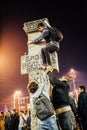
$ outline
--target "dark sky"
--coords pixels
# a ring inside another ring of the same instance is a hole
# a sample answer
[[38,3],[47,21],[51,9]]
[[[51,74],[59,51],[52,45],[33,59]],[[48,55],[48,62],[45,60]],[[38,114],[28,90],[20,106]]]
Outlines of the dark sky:
[[64,39],[60,46],[61,46],[59,53],[59,63],[60,71],[59,75],[62,75],[66,73],[72,68],[74,68],[77,72],[81,73],[80,74],[77,80],[86,85],[87,85],[86,79],[87,75],[87,57],[86,59],[87,53],[87,30],[86,32],[87,26],[87,4],[86,0],[73,0],[67,1],[61,0],[57,1],[53,0],[52,2],[49,0],[37,1],[39,0],[31,1],[23,1],[19,2],[15,0],[16,1],[10,1],[6,0],[8,1],[2,1],[0,4],[0,14],[1,12],[0,21],[0,98],[12,95],[16,89],[24,91],[24,93],[27,93],[26,87],[28,80],[28,79],[20,75],[20,59],[22,55],[26,52],[27,52],[27,37],[24,31],[23,30],[23,24],[26,22],[43,18],[48,18],[50,24],[59,28],[63,34],[64,35]]

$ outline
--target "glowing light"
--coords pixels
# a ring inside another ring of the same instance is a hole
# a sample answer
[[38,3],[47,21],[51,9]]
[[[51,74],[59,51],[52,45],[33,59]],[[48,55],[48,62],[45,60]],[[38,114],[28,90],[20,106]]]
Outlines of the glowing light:
[[20,100],[22,93],[21,91],[16,91],[13,96],[14,96],[14,109],[17,107],[20,111]]

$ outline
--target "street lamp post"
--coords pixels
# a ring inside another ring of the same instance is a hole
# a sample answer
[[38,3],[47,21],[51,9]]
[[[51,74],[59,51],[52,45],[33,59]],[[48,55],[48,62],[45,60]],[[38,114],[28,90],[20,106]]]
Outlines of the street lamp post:
[[16,106],[15,103],[15,97],[16,97],[14,93],[14,110]]
[[14,110],[17,106],[18,110],[20,110],[20,101],[21,91],[16,91],[14,95]]
[[70,72],[72,78],[73,86],[73,92],[76,99],[76,103],[78,100],[78,93],[76,87],[75,81],[76,75],[76,71],[73,69],[71,69]]
[[76,76],[76,73],[74,69],[71,69],[70,71],[73,83],[73,89],[76,90],[75,80]]

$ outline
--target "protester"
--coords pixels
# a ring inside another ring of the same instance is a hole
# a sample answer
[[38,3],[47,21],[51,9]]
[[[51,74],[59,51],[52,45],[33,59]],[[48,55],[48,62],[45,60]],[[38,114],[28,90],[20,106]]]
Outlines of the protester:
[[2,112],[0,112],[0,130],[5,130],[5,123],[4,118]]
[[48,76],[51,84],[52,84],[53,88],[52,93],[52,101],[56,114],[58,120],[61,128],[63,129],[61,130],[74,130],[76,127],[75,118],[73,112],[72,112],[69,100],[68,92],[69,94],[70,87],[68,83],[68,80],[65,76],[65,80],[64,78],[60,80],[57,79],[56,76],[55,77],[52,73],[52,67],[48,66],[47,69],[48,72],[47,73]]
[[11,112],[9,111],[7,111],[5,115],[5,130],[11,130]]
[[[48,79],[45,83],[44,81],[44,84],[39,84],[34,80],[33,80],[29,82],[27,87],[29,92],[32,94],[31,96],[33,104],[35,99],[36,98],[42,93],[47,97],[50,102],[49,92],[50,88],[50,84]],[[38,130],[47,130],[45,129],[50,130],[58,130],[58,127],[56,122],[55,113],[53,113],[53,115],[46,119],[42,120],[39,119],[38,126]],[[43,116],[45,114],[43,110]]]
[[87,130],[87,98],[86,87],[84,85],[80,85],[82,86],[79,86],[78,90],[79,90],[78,105],[78,114],[81,118],[82,126],[83,126],[83,130]]
[[49,53],[53,53],[55,50],[57,53],[60,47],[59,48],[59,41],[60,41],[62,41],[63,37],[62,33],[60,33],[60,37],[58,42],[57,40],[56,42],[51,35],[47,26],[46,27],[44,23],[39,23],[37,27],[37,28],[39,31],[40,33],[41,31],[41,35],[37,38],[32,41],[28,41],[28,44],[36,44],[40,43],[43,39],[46,41],[46,47],[42,48],[41,51],[42,58],[43,64],[42,68],[43,68],[47,67],[45,66],[48,65],[52,66],[52,63],[51,62]]

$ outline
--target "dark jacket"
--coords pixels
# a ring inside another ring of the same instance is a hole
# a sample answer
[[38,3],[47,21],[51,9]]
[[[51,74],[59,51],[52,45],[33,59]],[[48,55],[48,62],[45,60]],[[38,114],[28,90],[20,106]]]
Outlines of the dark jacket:
[[87,93],[85,92],[81,92],[78,98],[78,112],[79,116],[84,117],[86,117],[87,120]]
[[31,42],[34,44],[38,44],[41,40],[45,39],[47,44],[48,43],[50,42],[52,38],[48,29],[47,27],[46,29],[44,29],[40,36]]
[[52,102],[55,109],[57,109],[65,106],[69,106],[69,98],[68,94],[69,90],[69,86],[66,81],[61,81],[56,78],[51,72],[46,73],[48,74],[50,82],[51,83],[53,87],[52,96]]
[[18,130],[19,120],[19,115],[17,114],[12,114],[11,117],[11,130]]
[[11,116],[5,116],[5,130],[10,130],[11,128]]

